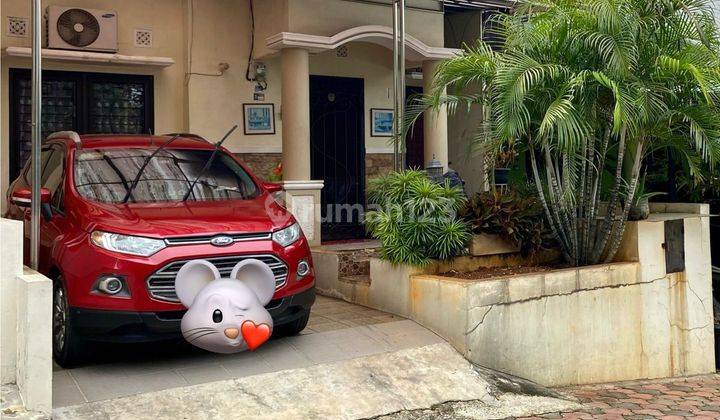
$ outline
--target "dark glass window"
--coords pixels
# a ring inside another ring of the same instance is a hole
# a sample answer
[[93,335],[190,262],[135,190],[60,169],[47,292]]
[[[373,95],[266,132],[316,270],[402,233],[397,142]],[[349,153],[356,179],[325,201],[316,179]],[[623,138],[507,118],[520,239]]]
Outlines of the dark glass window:
[[43,188],[47,188],[50,192],[54,194],[63,182],[64,170],[64,154],[62,150],[56,147],[50,149],[50,155],[47,161],[44,165],[41,178],[41,184]]
[[[77,83],[72,80],[47,80],[43,82],[42,93],[43,105],[42,114],[42,138],[56,131],[71,130],[77,126],[77,102],[76,97]],[[15,103],[13,139],[17,144],[15,157],[21,168],[30,157],[31,147],[31,79],[21,78],[16,81],[16,94],[10,101]]]
[[142,84],[134,83],[116,83],[112,82],[106,83],[99,82],[90,84],[89,100],[88,131],[94,133],[120,133],[131,134],[147,132],[144,111],[147,93]]
[[[90,200],[109,203],[117,203],[122,202],[144,161],[155,150],[136,148],[119,149],[110,148],[106,149],[86,149],[76,152],[74,168],[75,187],[80,195]],[[212,150],[166,149],[161,151],[153,157],[143,171],[136,186],[133,190],[129,202],[157,202],[180,201],[184,197],[193,181],[200,173],[212,154]],[[188,200],[207,201],[256,198],[259,190],[245,170],[230,156],[220,151],[210,167],[201,175]]]

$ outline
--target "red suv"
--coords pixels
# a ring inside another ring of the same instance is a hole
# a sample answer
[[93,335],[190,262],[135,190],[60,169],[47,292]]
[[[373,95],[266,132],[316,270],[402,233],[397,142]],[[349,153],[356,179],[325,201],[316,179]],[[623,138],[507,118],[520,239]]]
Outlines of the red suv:
[[[296,334],[306,326],[315,296],[313,267],[308,243],[294,217],[274,199],[273,193],[280,191],[280,185],[261,182],[235,157],[222,147],[190,134],[161,136],[115,135],[95,135],[79,136],[72,131],[50,135],[42,147],[42,171],[40,251],[39,271],[54,280],[53,331],[53,350],[57,363],[67,366],[77,361],[86,341],[138,342],[180,337],[180,322],[185,310],[177,298],[174,287],[176,273],[188,259],[205,259],[213,263],[224,277],[242,259],[255,258],[267,263],[275,274],[276,292],[267,309],[272,314],[277,334]],[[25,221],[25,233],[30,231],[29,162],[9,189],[7,217]],[[29,248],[26,236],[26,256]]]

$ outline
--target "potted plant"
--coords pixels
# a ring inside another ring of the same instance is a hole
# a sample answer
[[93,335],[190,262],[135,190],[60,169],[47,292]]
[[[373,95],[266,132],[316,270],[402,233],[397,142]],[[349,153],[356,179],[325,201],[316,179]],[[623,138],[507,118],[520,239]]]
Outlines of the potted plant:
[[493,167],[493,184],[496,186],[507,186],[511,166],[518,154],[515,148],[515,142],[508,142],[500,148],[495,156]]

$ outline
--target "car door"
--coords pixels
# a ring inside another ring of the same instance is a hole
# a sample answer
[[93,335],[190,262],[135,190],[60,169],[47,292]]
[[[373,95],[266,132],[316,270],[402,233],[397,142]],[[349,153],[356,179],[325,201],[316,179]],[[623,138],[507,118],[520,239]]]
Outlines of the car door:
[[43,172],[42,181],[43,188],[47,188],[51,193],[50,210],[51,208],[51,218],[41,217],[40,242],[40,271],[44,273],[48,273],[50,269],[52,261],[52,255],[55,245],[66,230],[67,218],[66,220],[64,201],[65,195],[66,163],[66,151],[64,145],[56,144],[51,146],[52,154]]
[[[52,199],[50,205],[52,217],[40,216],[40,248],[39,271],[45,273],[49,272],[52,249],[57,237],[62,234],[63,227],[65,223],[64,202],[65,156],[66,155],[64,146],[56,144],[42,148],[41,154],[41,186],[50,190]],[[25,252],[25,264],[29,263],[30,250],[31,212],[30,208],[24,208]],[[25,172],[26,182],[30,185],[28,173]]]

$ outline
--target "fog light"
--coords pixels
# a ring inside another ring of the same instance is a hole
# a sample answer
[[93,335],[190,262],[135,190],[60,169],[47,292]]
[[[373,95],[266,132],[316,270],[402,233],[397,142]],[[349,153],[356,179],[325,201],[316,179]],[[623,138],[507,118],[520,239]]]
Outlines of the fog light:
[[123,281],[116,277],[106,277],[99,280],[97,284],[97,288],[98,290],[110,295],[114,295],[122,291],[123,287]]
[[307,275],[310,271],[310,267],[307,261],[303,260],[301,260],[298,265],[297,272],[298,279],[299,279]]

